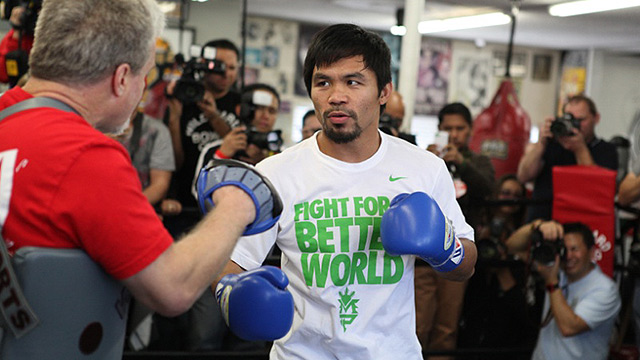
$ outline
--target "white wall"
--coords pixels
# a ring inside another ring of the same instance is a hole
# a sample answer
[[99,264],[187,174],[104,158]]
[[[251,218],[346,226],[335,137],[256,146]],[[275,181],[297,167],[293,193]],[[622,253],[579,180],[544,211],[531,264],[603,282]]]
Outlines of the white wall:
[[640,57],[616,53],[605,53],[601,51],[595,51],[593,58],[593,71],[588,73],[593,77],[586,92],[593,98],[601,115],[601,120],[596,129],[596,134],[607,140],[616,135],[629,136],[628,132],[630,124],[635,115],[640,109]]
[[[526,70],[523,77],[517,77],[512,73],[514,83],[519,90],[518,99],[521,105],[529,115],[532,126],[537,126],[547,116],[554,115],[557,94],[556,90],[559,76],[560,52],[556,50],[540,49],[514,46],[513,54],[524,54],[526,58]],[[478,48],[474,43],[467,41],[454,41],[452,46],[453,60],[451,76],[455,76],[460,59],[467,57],[485,58],[492,60],[494,51],[507,52],[507,44],[488,44],[482,48]],[[532,79],[534,55],[550,55],[552,60],[549,80],[536,80]],[[485,107],[489,105],[500,83],[501,78],[494,76],[489,76],[488,92]],[[459,93],[458,84],[453,78],[449,83],[449,102],[459,101],[454,94]],[[479,113],[473,113],[474,118]]]
[[210,40],[221,38],[226,38],[234,42],[240,49],[241,43],[242,5],[242,1],[238,0],[215,0],[217,1],[197,2],[190,2],[190,11],[189,18],[185,25],[197,28],[196,29],[195,43],[202,45]]

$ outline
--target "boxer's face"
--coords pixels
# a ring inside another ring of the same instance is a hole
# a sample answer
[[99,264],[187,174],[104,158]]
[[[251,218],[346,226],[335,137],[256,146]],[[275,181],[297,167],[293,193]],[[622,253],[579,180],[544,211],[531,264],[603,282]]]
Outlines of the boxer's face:
[[378,123],[380,112],[380,105],[386,103],[391,91],[391,84],[387,84],[379,94],[375,73],[365,65],[361,55],[348,58],[341,59],[330,65],[315,68],[312,76],[311,87],[311,96],[316,112],[320,117],[323,128],[323,134],[335,143],[348,143],[358,138],[363,134],[369,137],[378,136]]
[[592,267],[591,262],[593,255],[593,250],[595,246],[590,250],[587,247],[582,238],[582,235],[578,233],[569,233],[564,235],[564,241],[566,249],[566,259],[564,265],[564,269],[567,276],[570,281],[576,281],[588,274]]

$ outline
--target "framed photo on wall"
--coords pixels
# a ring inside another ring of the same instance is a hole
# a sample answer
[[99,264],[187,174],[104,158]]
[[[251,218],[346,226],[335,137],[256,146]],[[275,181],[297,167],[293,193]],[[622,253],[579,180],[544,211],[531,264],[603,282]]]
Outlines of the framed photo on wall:
[[551,64],[552,58],[550,55],[538,54],[533,56],[533,65],[532,78],[533,80],[546,81],[550,79],[551,75]]

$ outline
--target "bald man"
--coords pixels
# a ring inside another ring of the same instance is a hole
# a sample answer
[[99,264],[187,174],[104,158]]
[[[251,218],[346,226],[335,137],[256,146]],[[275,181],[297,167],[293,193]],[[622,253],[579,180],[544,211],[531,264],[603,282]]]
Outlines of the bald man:
[[394,136],[399,137],[416,145],[415,135],[405,133],[400,131],[403,121],[405,113],[405,109],[403,99],[401,94],[394,90],[391,94],[385,108],[384,112],[381,116],[379,125],[382,131],[384,131]]

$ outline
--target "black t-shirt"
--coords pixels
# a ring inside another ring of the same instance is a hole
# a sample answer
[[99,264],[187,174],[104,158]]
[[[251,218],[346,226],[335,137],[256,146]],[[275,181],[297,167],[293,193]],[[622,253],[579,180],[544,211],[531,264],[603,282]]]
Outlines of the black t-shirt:
[[[551,202],[553,197],[552,180],[552,167],[557,166],[577,165],[577,161],[573,152],[565,149],[555,140],[551,140],[548,144],[543,155],[544,165],[540,173],[535,180],[532,199],[544,201],[549,203],[531,205],[527,217],[527,222],[540,218],[548,220],[551,219],[551,211],[552,207]],[[618,155],[616,146],[601,139],[595,138],[588,146],[589,150],[594,161],[597,165],[606,168],[616,171],[618,170]],[[586,195],[589,189],[585,189]]]
[[[180,121],[180,127],[184,156],[184,161],[183,165],[174,175],[172,185],[176,199],[181,202],[182,206],[188,208],[197,206],[197,202],[190,191],[194,176],[195,169],[200,152],[205,145],[216,140],[221,139],[220,135],[213,130],[208,120],[201,111],[196,104],[184,105],[182,115]],[[238,122],[235,112],[236,105],[240,103],[241,97],[237,92],[230,91],[223,97],[216,100],[216,104],[222,118],[232,127],[238,126]]]

